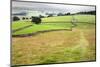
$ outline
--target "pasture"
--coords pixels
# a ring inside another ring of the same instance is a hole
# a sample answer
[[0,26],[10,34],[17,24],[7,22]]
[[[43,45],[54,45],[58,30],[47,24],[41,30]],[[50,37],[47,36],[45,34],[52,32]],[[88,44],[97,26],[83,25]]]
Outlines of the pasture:
[[[96,55],[95,51],[96,46],[95,41],[96,37],[95,36],[96,32],[95,31],[95,16],[93,15],[75,15],[74,18],[77,19],[77,23],[76,21],[77,26],[76,26],[71,30],[73,31],[62,30],[58,31],[54,31],[42,33],[34,36],[22,37],[12,37],[12,65],[37,64],[44,64],[55,63],[72,62],[89,61],[95,61],[96,59]],[[29,21],[30,22],[22,21],[12,22],[12,30],[13,30],[29,25],[33,25],[29,27],[15,32],[13,33],[12,31],[12,35],[16,35],[32,33],[34,32],[47,30],[64,29],[71,29],[73,25],[71,22],[72,22],[73,17],[71,16],[57,16],[59,17],[54,17],[42,18],[42,23],[38,25],[34,24]]]

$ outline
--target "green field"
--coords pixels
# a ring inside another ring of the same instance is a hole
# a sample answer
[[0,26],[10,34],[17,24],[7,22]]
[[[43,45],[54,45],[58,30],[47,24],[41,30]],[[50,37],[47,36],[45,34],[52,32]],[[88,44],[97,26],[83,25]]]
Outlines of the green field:
[[[32,24],[32,25],[31,27],[23,29],[24,30],[17,31],[13,33],[13,35],[17,35],[24,34],[33,33],[38,31],[49,30],[62,29],[70,29],[72,25],[71,22],[72,16],[61,16],[59,17],[52,17],[46,18],[42,18],[42,24],[36,25],[37,24],[33,24],[32,23],[32,22],[28,21],[30,22],[22,21],[17,21],[12,23],[12,30],[13,30],[29,25],[31,25]],[[50,23],[45,23],[45,22],[49,22]],[[53,20],[50,20],[51,19]],[[56,23],[55,24],[55,22],[56,22]]]
[[24,21],[26,22],[22,21],[16,21],[12,23],[12,30],[13,30],[26,26],[33,24],[30,22],[28,22]]
[[[70,29],[72,26],[71,22],[73,18],[72,16],[60,16],[58,17],[54,17],[42,18],[42,24],[39,25],[33,24],[29,21],[30,22],[24,21],[17,21],[12,23],[12,30],[14,30],[25,26],[32,25],[31,27],[23,29],[24,30],[17,31],[13,33],[13,35],[17,35],[24,34],[33,33],[39,31],[47,30],[51,30],[52,28],[52,30],[57,29]],[[76,22],[86,22],[89,23],[87,22],[91,23],[95,23],[95,16],[91,15],[76,15],[74,16],[76,20],[79,20]],[[45,22],[50,22],[48,23],[43,23]]]
[[35,32],[40,31],[48,30],[61,29],[70,29],[71,25],[71,23],[57,23],[59,24],[55,23],[51,23],[53,24],[42,24],[38,25],[34,24],[30,27],[16,32],[14,33],[13,34],[13,35],[22,34],[26,34]]
[[[44,18],[43,17],[42,22],[71,22],[72,18],[72,16],[60,16],[56,17],[52,17]],[[51,21],[51,19],[52,19],[52,20]]]
[[[57,31],[53,31],[39,34],[34,36],[24,37],[12,37],[12,65],[16,65],[33,64],[42,64],[55,63],[72,62],[89,61],[95,61],[96,59],[96,49],[95,38],[96,40],[95,33],[95,26],[96,28],[95,21],[95,16],[93,15],[77,15],[73,16],[78,20],[79,23],[75,23],[78,25],[72,29],[72,31],[63,30]],[[69,29],[72,25],[71,20],[72,22],[72,16],[58,16],[60,17],[55,17],[43,18],[42,20],[42,24],[36,25],[37,24],[32,24],[32,26],[12,33],[14,35],[22,34],[26,34],[39,31],[55,29]],[[18,26],[18,28],[23,27],[24,23],[23,25],[24,22],[20,25],[16,25],[17,23],[15,23],[17,22],[13,23],[12,27],[12,31],[14,29],[13,27],[16,27],[17,30],[17,27]],[[19,23],[20,24],[21,22],[22,21],[18,21]],[[27,26],[28,22],[27,22],[25,22]],[[46,22],[51,22],[49,23],[44,23]],[[28,23],[30,24],[32,23],[30,22]],[[57,22],[59,22],[60,23],[55,23]],[[15,26],[13,26],[14,24],[15,24]],[[53,21],[54,23],[52,23]],[[86,23],[83,23],[84,22]]]
[[76,18],[78,22],[84,22],[91,23],[95,23],[95,16],[93,15],[75,15],[74,17]]

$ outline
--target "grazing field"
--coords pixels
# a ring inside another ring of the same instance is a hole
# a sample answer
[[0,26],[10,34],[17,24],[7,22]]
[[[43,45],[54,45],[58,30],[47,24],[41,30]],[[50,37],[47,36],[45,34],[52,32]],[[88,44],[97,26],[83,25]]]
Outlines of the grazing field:
[[76,15],[74,16],[77,21],[80,22],[84,22],[91,23],[95,23],[95,16],[93,15]]
[[21,21],[16,21],[12,23],[12,30],[14,30],[25,26],[32,25],[32,23],[31,22]]
[[[42,18],[42,24],[36,25],[38,24],[32,24],[32,22],[31,21],[27,22],[28,21],[24,21],[20,22],[22,21],[13,22],[12,25],[12,30],[20,28],[31,24],[32,26],[28,28],[26,28],[22,30],[14,32],[13,35],[17,35],[24,34],[33,33],[38,31],[49,30],[62,29],[70,29],[72,26],[71,19],[72,21],[72,16],[60,16],[58,17],[52,17],[46,18]],[[53,20],[50,20],[51,19]],[[48,23],[45,23],[46,22]]]
[[[22,37],[12,37],[12,65],[18,65],[35,64],[42,64],[55,63],[72,62],[89,61],[94,61],[96,60],[95,47],[96,49],[95,38],[96,40],[95,33],[95,26],[96,26],[94,21],[91,21],[90,17],[89,19],[85,18],[87,21],[86,20],[82,20],[82,17],[86,15],[79,16],[81,15],[78,15],[76,16],[79,22],[79,21],[83,23],[77,23],[76,22],[77,26],[72,29],[72,31],[53,31],[39,34],[34,36]],[[14,34],[18,34],[29,33],[34,32],[42,30],[57,29],[66,29],[73,25],[68,22],[64,23],[58,23],[60,24],[52,23],[54,24],[45,23],[38,25],[33,24],[33,26],[13,33],[14,36]],[[43,17],[42,22],[48,22],[55,21],[56,23],[55,19],[50,21],[50,18],[55,18],[57,17],[52,17],[48,18],[44,18]],[[92,20],[96,20],[94,15]],[[65,20],[69,20],[68,18],[65,18]],[[92,23],[94,23],[93,24],[86,24],[88,23]],[[58,16],[57,18],[57,22],[58,22]],[[70,18],[71,16],[70,20],[72,19],[71,15]],[[83,22],[86,22],[88,22],[86,23],[84,23]],[[63,19],[65,17],[64,15]],[[91,15],[87,16],[88,17]]]
[[[72,18],[72,16],[56,16],[54,17],[50,17],[44,18],[43,17],[42,22],[71,22]],[[52,19],[52,20],[51,21],[51,19]]]
[[26,28],[22,30],[18,31],[14,33],[13,34],[13,35],[26,34],[33,33],[39,31],[49,30],[62,29],[70,29],[72,25],[71,23],[54,23],[50,24],[52,23],[48,24],[43,23],[43,24],[38,25],[34,24],[30,27],[28,28]]

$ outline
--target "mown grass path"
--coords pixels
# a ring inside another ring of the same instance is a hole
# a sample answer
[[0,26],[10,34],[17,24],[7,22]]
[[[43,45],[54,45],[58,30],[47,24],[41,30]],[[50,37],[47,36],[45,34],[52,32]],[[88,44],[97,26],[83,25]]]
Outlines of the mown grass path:
[[82,31],[81,29],[80,31],[80,40],[79,40],[77,45],[73,47],[72,51],[79,50],[82,56],[87,52],[88,45],[89,45],[88,41],[85,37],[83,32]]

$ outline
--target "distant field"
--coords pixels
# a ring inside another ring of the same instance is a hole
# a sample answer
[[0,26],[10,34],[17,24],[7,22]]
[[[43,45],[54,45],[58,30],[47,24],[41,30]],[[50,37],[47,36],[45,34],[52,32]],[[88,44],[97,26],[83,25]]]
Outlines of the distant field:
[[[40,34],[34,36],[24,37],[12,37],[12,65],[18,65],[23,64],[21,65],[28,64],[42,64],[55,63],[72,62],[89,61],[95,61],[96,59],[96,46],[95,42],[96,36],[95,30],[96,25],[93,23],[95,23],[95,16],[91,15],[75,15],[77,16],[73,16],[81,23],[77,23],[77,26],[72,29],[72,31],[56,31],[48,32]],[[66,16],[60,17],[54,17],[44,18],[42,19],[42,24],[38,25],[34,24],[32,24],[33,26],[29,27],[19,31],[16,31],[15,33],[11,33],[14,35],[19,34],[25,34],[34,32],[43,30],[60,29],[68,29],[73,25],[69,22],[71,22],[72,16],[68,16],[66,19]],[[16,26],[17,23],[12,23]],[[49,22],[51,23],[43,23],[44,22]],[[27,25],[28,22],[26,22]],[[51,22],[55,22],[55,23],[53,23]],[[56,23],[56,22],[60,22],[58,23]],[[82,23],[85,22],[87,23]],[[91,24],[92,22],[93,24]],[[29,23],[31,24],[30,22]]]
[[[33,22],[28,21],[30,22],[25,21],[21,21],[13,22],[12,25],[12,30],[20,28],[28,25],[32,24],[32,26],[28,28],[26,28],[22,30],[14,32],[13,35],[26,34],[35,32],[39,31],[48,30],[63,29],[70,29],[72,25],[71,22],[71,16],[61,16],[57,17],[52,17],[46,18],[42,18],[42,23],[38,25],[34,24],[31,23]],[[46,22],[51,22],[49,23],[44,23]],[[52,19],[52,20],[51,21],[51,19]],[[59,22],[59,23],[58,24],[58,22]]]
[[93,15],[76,15],[74,16],[77,21],[80,22],[84,22],[91,23],[95,23],[95,16]]
[[12,22],[12,30],[13,30],[26,26],[33,24],[31,22],[21,21],[14,21],[16,22]]
[[54,17],[43,18],[42,21],[43,22],[71,22],[72,18],[72,16],[56,16]]
[[[28,21],[30,22],[26,21],[17,21],[12,23],[12,30],[14,30],[25,26],[32,25],[34,25],[28,28],[26,28],[22,30],[14,32],[13,35],[26,34],[35,32],[40,31],[46,30],[50,30],[53,29],[51,30],[56,29],[70,29],[72,26],[71,22],[72,22],[73,17],[78,21],[76,22],[84,22],[91,23],[95,23],[95,16],[93,15],[75,15],[75,16],[71,17],[73,16],[63,16],[54,17],[42,18],[42,24],[38,25],[32,24],[32,22]],[[45,22],[50,22],[47,24],[43,22]]]
[[[86,22],[95,23],[95,16],[93,15],[73,15],[69,16],[64,16],[52,17],[44,18],[43,17],[42,22],[71,22],[73,18],[73,17],[79,22]],[[51,19],[52,19],[52,20],[51,21]]]
[[24,30],[17,31],[14,33],[12,34],[15,35],[22,34],[26,34],[35,32],[39,31],[48,30],[61,29],[70,29],[70,28],[72,24],[70,23],[54,23],[50,24],[39,24],[41,25],[32,24],[34,25],[28,28],[22,29]]

